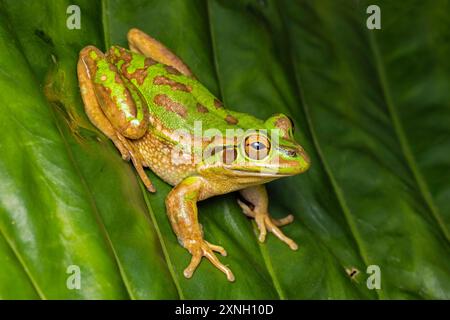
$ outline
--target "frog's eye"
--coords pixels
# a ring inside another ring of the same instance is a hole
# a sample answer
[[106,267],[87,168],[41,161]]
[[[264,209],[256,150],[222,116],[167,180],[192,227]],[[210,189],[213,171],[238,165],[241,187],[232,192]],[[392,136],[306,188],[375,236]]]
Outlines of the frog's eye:
[[268,154],[270,150],[270,143],[266,136],[257,134],[256,135],[252,135],[247,137],[245,140],[245,151],[246,155],[252,159],[256,160],[260,160],[265,158]]

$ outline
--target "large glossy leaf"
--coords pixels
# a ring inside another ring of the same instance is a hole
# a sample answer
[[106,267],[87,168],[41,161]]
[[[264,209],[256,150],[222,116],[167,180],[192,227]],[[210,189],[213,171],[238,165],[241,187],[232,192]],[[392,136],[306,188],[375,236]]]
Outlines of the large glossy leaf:
[[[424,1],[277,0],[205,1],[197,0],[11,1],[0,2],[0,101],[2,105],[0,151],[0,298],[125,299],[231,298],[298,299],[450,298],[450,157],[450,86],[449,2],[444,0]],[[129,163],[123,162],[112,144],[88,122],[80,99],[75,70],[79,50],[90,43],[104,50],[112,44],[126,45],[126,31],[135,26],[164,42],[189,65],[199,79],[230,108],[264,118],[279,111],[291,115],[296,125],[296,136],[311,156],[313,165],[306,174],[269,183],[270,209],[276,218],[292,212],[297,220],[283,229],[301,245],[295,253],[271,235],[265,244],[258,243],[254,226],[241,212],[232,193],[199,203],[200,218],[207,240],[225,247],[230,255],[220,258],[234,270],[236,283],[228,283],[223,275],[204,260],[190,281],[181,274],[191,257],[178,243],[165,214],[164,199],[171,187],[149,172],[158,190],[156,194],[146,192]],[[382,10],[382,30],[366,29],[366,7],[376,3]],[[70,30],[66,27],[67,7],[74,4],[81,8],[81,30]],[[381,272],[381,290],[371,290],[366,286],[367,266],[378,265]],[[81,290],[67,289],[68,266],[79,265],[81,272]]]

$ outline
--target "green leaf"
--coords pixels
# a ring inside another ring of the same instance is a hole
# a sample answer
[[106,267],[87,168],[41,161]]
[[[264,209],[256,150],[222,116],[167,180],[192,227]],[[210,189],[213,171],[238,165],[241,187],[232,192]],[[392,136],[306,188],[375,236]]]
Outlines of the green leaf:
[[[195,0],[11,1],[0,1],[0,102],[4,110],[1,114],[0,156],[0,298],[12,299],[239,299],[367,299],[450,298],[450,161],[447,153],[450,147],[450,62],[449,2],[444,0],[424,1],[274,0]],[[296,124],[296,136],[311,156],[313,166],[307,173],[268,184],[271,214],[279,218],[291,212],[297,219],[283,230],[301,246],[295,253],[271,234],[263,245],[257,241],[256,226],[243,215],[232,193],[199,203],[199,216],[207,241],[226,247],[229,256],[219,258],[233,270],[237,280],[232,284],[207,261],[203,261],[191,280],[184,279],[182,271],[190,261],[189,253],[179,245],[166,216],[164,200],[171,187],[148,171],[158,193],[148,194],[129,163],[123,161],[111,142],[88,122],[80,97],[76,74],[77,53],[86,45],[94,45],[105,51],[112,44],[126,45],[126,32],[135,26],[167,45],[189,65],[197,77],[231,109],[265,118],[279,111],[290,115]],[[366,29],[367,7],[376,3],[381,9],[382,30]],[[75,4],[81,8],[81,30],[66,28],[67,6]],[[381,290],[370,290],[366,284],[369,265],[378,265],[381,272]],[[81,289],[68,290],[68,266],[80,266]]]

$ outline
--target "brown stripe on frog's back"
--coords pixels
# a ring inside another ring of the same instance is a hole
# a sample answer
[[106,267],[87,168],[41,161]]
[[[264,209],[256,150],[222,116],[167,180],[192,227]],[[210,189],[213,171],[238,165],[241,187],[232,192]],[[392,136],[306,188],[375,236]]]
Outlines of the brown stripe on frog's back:
[[208,113],[209,111],[205,106],[199,103],[197,103],[197,111],[200,113]]
[[174,80],[168,78],[164,76],[156,76],[153,81],[153,84],[158,85],[168,85],[170,86],[172,90],[177,90],[186,92],[190,92],[192,91],[192,87],[178,82]]
[[238,123],[238,119],[233,116],[229,114],[225,117],[225,120],[228,124],[233,125],[237,124]]
[[217,109],[222,108],[223,108],[223,103],[217,99],[214,99],[214,105]]
[[142,85],[145,80],[147,76],[147,69],[151,66],[156,64],[157,62],[150,58],[146,57],[144,60],[144,64],[143,68],[138,68],[132,73],[128,73],[128,67],[131,65],[133,58],[132,54],[127,50],[123,48],[113,47],[108,51],[108,57],[110,62],[117,64],[122,60],[124,62],[120,66],[120,70],[122,75],[129,80],[135,79],[138,84]]
[[[135,79],[138,84],[142,85],[145,80],[147,76],[148,71],[148,67],[152,66],[153,65],[157,62],[152,59],[147,57],[144,61],[144,66],[145,67],[136,69],[132,74],[128,73],[127,69],[124,70],[123,68],[125,64],[122,65],[122,72],[126,72],[126,76],[129,80],[134,79]],[[128,67],[128,66],[129,65],[125,66]]]
[[129,64],[132,59],[132,56],[130,52],[121,47],[113,46],[108,51],[106,55],[108,61],[113,63],[116,64],[121,60],[125,61],[123,62]]
[[166,65],[164,66],[166,70],[169,74],[177,75],[181,75],[181,74],[178,70],[171,66]]
[[[110,70],[114,72],[115,76],[114,75],[114,80],[117,84],[121,84],[121,85],[123,84],[123,80],[122,80],[116,67],[115,66],[110,64],[109,67]],[[103,76],[102,79],[100,80],[103,80]]]
[[108,53],[109,60],[113,63],[118,65],[119,61],[123,61],[123,62],[120,66],[120,70],[123,75],[127,78],[129,78],[129,75],[127,69],[129,66],[132,60],[132,56],[130,52],[129,52],[123,48],[115,47],[111,47]]
[[187,108],[183,105],[173,100],[168,96],[164,94],[157,94],[154,98],[153,100],[155,104],[164,107],[167,111],[176,113],[177,114],[183,118],[186,118],[187,114]]

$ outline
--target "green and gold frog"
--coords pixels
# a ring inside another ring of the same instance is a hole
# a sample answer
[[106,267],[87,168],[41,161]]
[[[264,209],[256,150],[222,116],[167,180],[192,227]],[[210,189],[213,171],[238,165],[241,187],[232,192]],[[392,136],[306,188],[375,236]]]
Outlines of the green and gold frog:
[[156,191],[144,170],[146,166],[173,187],[166,199],[166,209],[172,227],[181,245],[189,251],[192,256],[191,262],[184,271],[184,276],[190,278],[204,256],[227,276],[228,281],[235,281],[232,271],[217,258],[214,251],[226,256],[225,249],[204,239],[202,228],[198,220],[197,202],[218,195],[239,191],[240,195],[238,202],[245,215],[255,219],[259,232],[259,241],[264,242],[268,230],[294,250],[299,247],[278,228],[294,221],[292,214],[280,219],[271,218],[268,211],[268,197],[264,184],[276,179],[301,173],[309,168],[311,162],[301,145],[293,139],[293,122],[284,114],[276,114],[264,121],[250,115],[229,110],[195,78],[190,69],[173,53],[161,43],[138,29],[131,29],[128,34],[129,50],[118,46],[112,46],[106,54],[92,46],[85,47],[80,53],[77,69],[80,88],[86,112],[91,122],[113,142],[125,160],[131,160],[146,188],[152,192]]

